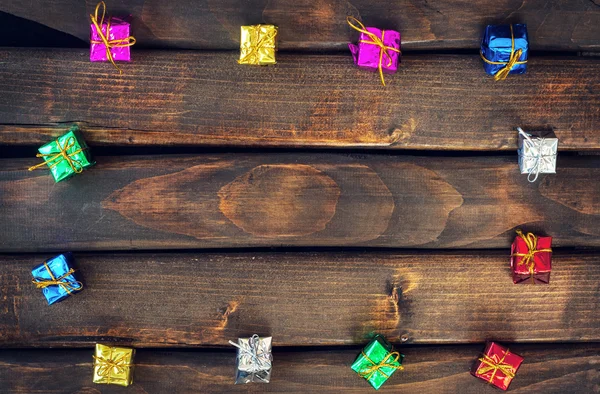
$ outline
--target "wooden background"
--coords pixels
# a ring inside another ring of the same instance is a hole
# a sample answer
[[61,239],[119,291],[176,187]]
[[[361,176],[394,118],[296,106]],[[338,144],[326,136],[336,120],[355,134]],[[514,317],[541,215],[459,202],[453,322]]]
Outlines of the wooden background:
[[[372,388],[348,368],[373,333],[385,334],[405,356],[405,368],[382,387],[381,392],[432,393],[493,393],[497,391],[467,372],[488,339],[501,341],[526,359],[510,388],[515,393],[591,393],[600,391],[600,56],[600,3],[595,0],[399,1],[273,0],[114,0],[107,4],[112,15],[132,15],[132,30],[138,41],[121,76],[108,64],[88,62],[89,18],[96,1],[4,0],[0,4],[0,280],[0,393],[42,393],[372,392]],[[481,32],[486,23],[528,24],[531,52],[528,73],[498,83],[484,73],[478,53]],[[366,24],[401,30],[404,56],[397,74],[386,77],[387,87],[381,86],[377,75],[354,68],[346,43],[357,38],[345,21],[346,14],[358,17]],[[37,148],[74,124],[79,125],[99,164],[74,178],[56,185],[44,169],[29,173]],[[516,228],[554,236],[553,272],[549,286],[512,285],[508,263],[509,248]],[[31,282],[30,269],[56,253],[73,250],[86,290],[50,308]],[[235,351],[226,341],[256,333],[274,336],[274,372],[270,385],[233,386]],[[553,130],[560,140],[557,175],[543,175],[532,185],[517,171],[516,126],[529,130]],[[128,389],[91,383],[92,347],[96,342],[137,347],[135,384]],[[237,66],[240,24],[271,23],[280,26],[278,65],[262,68]]]

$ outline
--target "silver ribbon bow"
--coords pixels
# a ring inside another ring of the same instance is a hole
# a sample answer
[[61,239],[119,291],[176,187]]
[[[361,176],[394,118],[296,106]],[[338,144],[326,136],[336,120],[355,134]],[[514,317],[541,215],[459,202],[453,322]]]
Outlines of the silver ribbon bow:
[[[524,157],[531,158],[535,160],[534,164],[528,171],[528,175],[527,180],[532,183],[536,181],[541,171],[542,165],[545,161],[549,162],[555,158],[556,154],[547,155],[543,153],[543,147],[545,143],[545,138],[538,138],[535,140],[531,139],[529,134],[525,133],[520,127],[516,127],[520,134],[526,139],[522,142],[528,145],[529,151],[532,153],[529,155],[523,155]],[[531,178],[533,174],[534,178]]]
[[[251,373],[255,373],[263,371],[268,371],[272,366],[272,354],[266,341],[262,341],[259,336],[255,334],[246,341],[240,341],[240,345],[232,341],[227,341],[232,345],[239,349],[238,355],[239,361],[238,369],[245,372]],[[257,374],[256,377],[261,378]]]

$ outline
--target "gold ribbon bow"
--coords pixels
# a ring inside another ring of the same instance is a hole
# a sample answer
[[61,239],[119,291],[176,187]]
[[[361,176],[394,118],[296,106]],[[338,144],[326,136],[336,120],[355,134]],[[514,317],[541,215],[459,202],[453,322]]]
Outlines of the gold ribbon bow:
[[247,53],[241,59],[237,60],[238,64],[243,64],[256,55],[259,50],[264,47],[266,43],[274,39],[278,32],[278,28],[274,27],[272,32],[264,35],[260,39],[260,25],[256,25],[256,27],[254,30],[256,37],[248,43],[245,43],[247,47]]
[[63,288],[69,295],[75,290],[80,290],[83,288],[83,284],[79,281],[62,281],[75,272],[72,268],[66,273],[58,278],[55,277],[46,262],[43,263],[52,280],[47,280],[39,278],[33,278],[32,283],[36,285],[36,288],[41,289],[51,286],[59,286]]
[[[114,60],[110,49],[112,48],[127,47],[132,46],[136,43],[136,39],[132,36],[127,37],[125,38],[110,40],[108,38],[110,31],[111,16],[109,17],[106,26],[106,35],[102,31],[102,25],[103,25],[106,12],[106,6],[103,0],[97,4],[94,15],[89,15],[91,20],[94,25],[101,40],[91,40],[91,44],[104,44],[106,48],[107,58],[119,72],[121,74],[123,73]],[[99,20],[98,15],[100,7],[102,7],[102,16]]]
[[[385,30],[382,30],[381,39],[373,33],[369,32],[363,24],[358,20],[351,16],[347,16],[347,23],[354,29],[368,36],[372,40],[360,40],[359,42],[378,46],[380,49],[380,53],[379,57],[378,68],[383,87],[385,84],[382,67],[384,53],[388,60],[387,67],[392,66],[392,59],[388,51],[392,51],[394,52],[401,53],[402,52],[398,49],[390,46],[386,46],[383,42],[384,38]],[[356,22],[359,26],[354,25],[353,22]]]
[[542,249],[537,249],[537,245],[538,239],[533,233],[528,233],[525,236],[519,228],[516,232],[519,237],[521,237],[526,244],[528,248],[528,253],[515,253],[511,256],[518,257],[523,257],[517,265],[526,265],[528,269],[531,276],[532,281],[535,285],[534,273],[535,269],[535,254],[541,252],[552,252],[552,249],[548,248]]
[[393,358],[393,362],[398,362],[400,355],[398,352],[392,352],[387,355],[380,363],[376,363],[367,356],[363,350],[362,356],[373,365],[368,368],[364,369],[359,372],[359,375],[367,380],[369,380],[377,371],[385,377],[388,378],[390,377],[380,369],[383,368],[391,368],[397,370],[402,370],[405,368],[401,365],[395,365],[387,362],[391,358],[389,357]]
[[522,49],[515,50],[515,42],[513,28],[512,24],[510,25],[511,37],[511,53],[508,62],[497,62],[491,61],[485,58],[483,51],[480,51],[480,56],[486,63],[494,65],[507,65],[498,71],[494,76],[494,81],[505,80],[514,66],[520,64],[526,64],[528,60],[520,61],[519,60],[522,54]]
[[36,157],[40,158],[44,158],[44,162],[28,168],[29,172],[47,164],[51,170],[63,161],[66,160],[67,162],[75,173],[81,173],[83,170],[83,165],[79,161],[72,158],[71,156],[75,155],[85,150],[82,148],[70,153],[66,152],[75,145],[75,137],[69,137],[66,142],[64,147],[60,145],[60,141],[57,137],[56,144],[60,152],[56,153],[41,154],[41,153],[36,154]]
[[507,350],[500,360],[497,362],[492,358],[487,355],[483,355],[479,360],[483,365],[478,368],[477,373],[481,375],[485,374],[493,370],[493,372],[488,381],[490,383],[492,383],[494,378],[498,371],[500,371],[507,377],[512,379],[515,375],[515,370],[513,366],[504,362],[504,360],[510,352]]
[[109,358],[107,359],[100,356],[93,356],[94,360],[99,364],[99,368],[96,370],[97,375],[107,379],[110,384],[111,374],[113,370],[115,374],[123,374],[126,372],[126,368],[128,368],[132,365],[126,361],[127,356],[126,354],[122,355],[114,360],[112,358],[112,349],[111,347]]

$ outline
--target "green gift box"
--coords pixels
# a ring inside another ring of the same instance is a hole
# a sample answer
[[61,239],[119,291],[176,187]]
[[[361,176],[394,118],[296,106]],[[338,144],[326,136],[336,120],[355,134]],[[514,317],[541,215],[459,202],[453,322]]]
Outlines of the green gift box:
[[44,165],[48,166],[55,182],[59,182],[83,171],[83,169],[91,166],[95,164],[91,159],[89,149],[82,137],[77,127],[72,127],[67,133],[44,145],[38,149],[39,153],[36,156],[44,159],[44,162],[28,169],[31,171]]
[[351,367],[359,375],[365,379],[377,390],[388,380],[395,371],[403,369],[402,362],[405,356],[393,350],[393,346],[380,335],[376,335],[373,339],[361,352]]

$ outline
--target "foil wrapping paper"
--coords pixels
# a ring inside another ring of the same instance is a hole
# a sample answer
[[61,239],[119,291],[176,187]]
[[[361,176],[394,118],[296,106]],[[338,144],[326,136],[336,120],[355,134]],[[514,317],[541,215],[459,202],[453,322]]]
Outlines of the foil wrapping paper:
[[260,24],[259,25],[241,26],[240,55],[239,64],[258,65],[268,65],[276,63],[275,53],[276,51],[276,39],[278,30],[277,26]]
[[82,285],[78,281],[75,273],[65,276],[72,268],[72,256],[70,252],[65,254],[61,254],[46,261],[45,263],[35,267],[32,271],[32,275],[34,279],[34,283],[37,282],[48,281],[60,278],[65,277],[59,281],[69,284],[68,291],[65,287],[58,285],[53,285],[42,288],[42,292],[49,305],[59,302],[82,289]]
[[524,359],[518,355],[513,353],[508,349],[494,342],[490,342],[486,346],[481,358],[475,362],[471,371],[472,375],[481,379],[503,390],[507,390],[517,371]]
[[236,384],[257,383],[269,383],[272,369],[272,337],[261,337],[255,335],[249,338],[239,338],[237,345],[238,349],[237,356]]
[[[510,25],[488,25],[485,30],[481,45],[481,54],[488,60],[494,62],[508,62],[511,55],[512,42],[510,29]],[[528,59],[528,39],[527,28],[525,24],[513,24],[514,44],[514,50],[522,49],[522,53],[518,61],[524,61]],[[499,64],[489,64],[484,61],[484,68],[487,74],[494,75],[499,71],[505,67],[505,65]],[[522,74],[526,72],[527,64],[516,64],[511,69],[509,74]]]
[[[352,365],[351,368],[360,376],[364,378],[377,390],[395,373],[398,368],[391,367],[401,367],[405,355],[399,354],[397,362],[394,357],[390,357],[391,353],[394,352],[393,346],[378,334],[363,350]],[[372,368],[379,363],[383,363],[390,366],[384,366],[372,372]]]
[[135,353],[135,349],[120,347],[115,347],[98,344],[96,344],[94,358],[94,367],[93,382],[99,384],[111,384],[123,386],[128,386],[133,383],[133,360]]
[[518,137],[518,147],[519,167],[522,174],[528,174],[538,172],[541,174],[546,173],[556,173],[556,168],[558,144],[558,139],[552,131],[541,131],[537,132],[529,132],[530,140],[528,140],[520,133]]
[[95,164],[92,160],[89,148],[75,126],[69,132],[46,144],[39,148],[38,151],[45,159],[55,182],[58,182],[69,178],[77,173],[63,156],[60,155],[61,151],[61,147],[66,148],[66,152],[78,169],[83,169],[91,166]]
[[[130,24],[123,19],[115,17],[108,18],[108,23],[104,22],[101,26],[102,33],[106,36],[109,41],[129,39],[130,35]],[[91,42],[90,51],[90,62],[108,62],[109,60],[107,54],[106,46],[103,42],[94,24],[91,24],[91,33],[90,38]],[[131,60],[129,46],[124,46],[122,47],[112,47],[110,50],[114,61],[130,62]]]
[[[550,279],[551,268],[552,252],[548,252],[542,251],[538,252],[533,255],[533,278],[527,265],[521,263],[523,257],[519,256],[514,256],[514,254],[526,254],[530,251],[527,243],[521,237],[517,236],[511,246],[511,258],[510,262],[513,279],[513,283],[518,284],[548,284]],[[537,250],[547,249],[551,249],[552,237],[537,237]]]
[[[370,37],[364,33],[360,33],[358,44],[349,43],[348,45],[353,57],[355,64],[361,69],[373,72],[379,71],[380,57],[382,48],[364,41],[371,41]],[[400,50],[401,42],[401,36],[399,32],[392,30],[382,30],[372,27],[366,27],[366,30],[380,38],[385,46],[392,47]],[[388,74],[392,74],[397,71],[400,60],[400,53],[389,50],[381,58],[381,64],[383,73]]]

